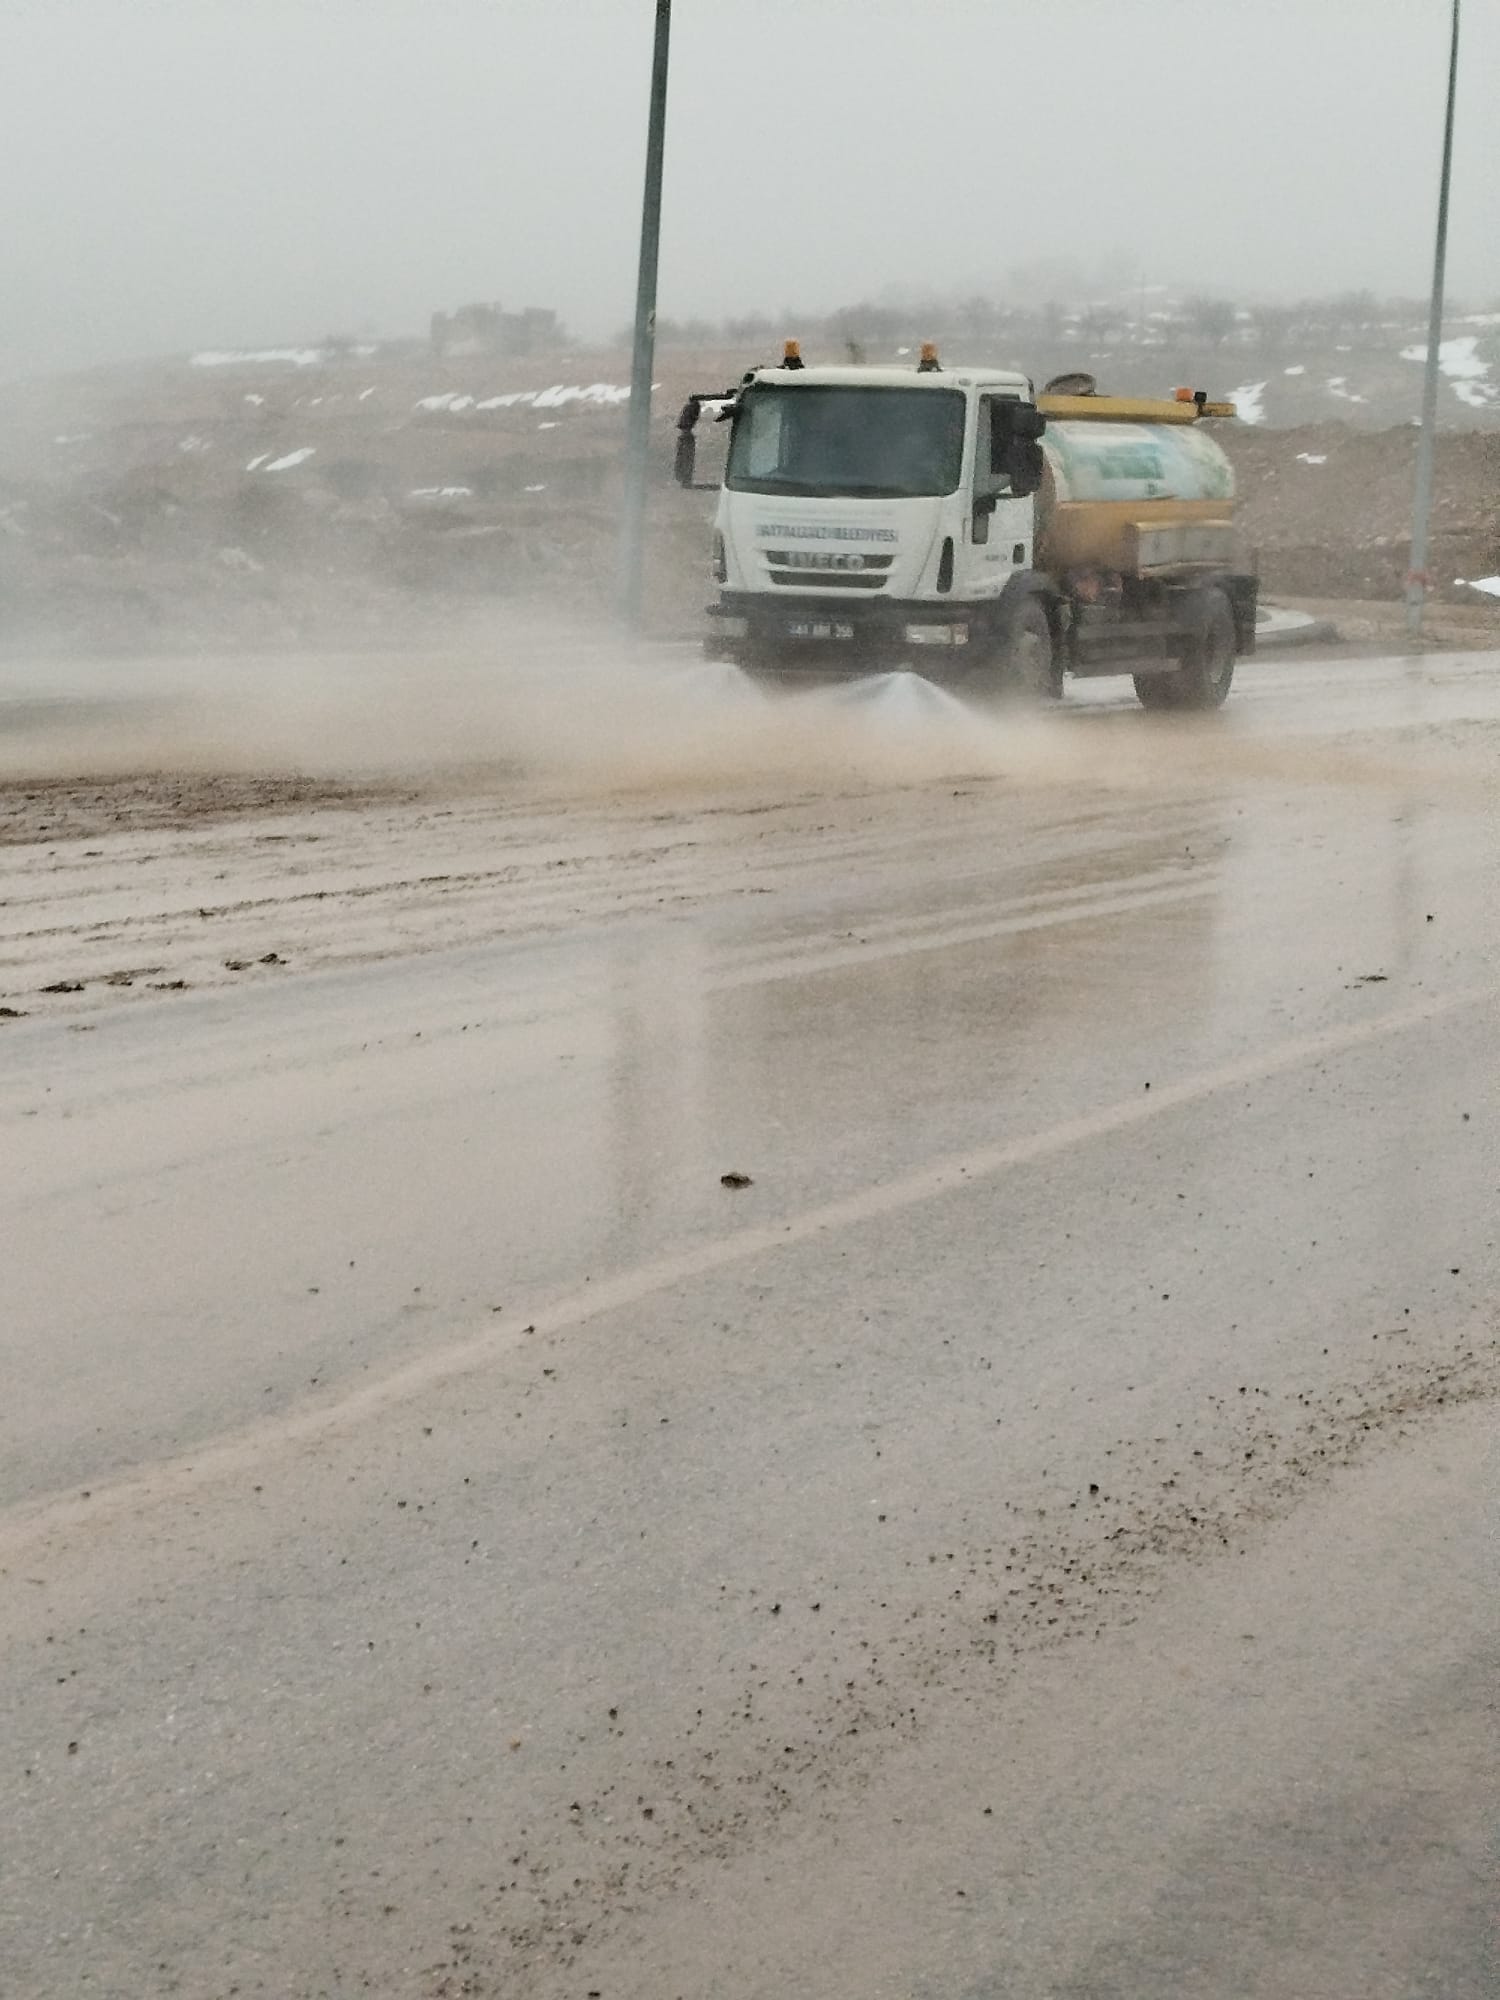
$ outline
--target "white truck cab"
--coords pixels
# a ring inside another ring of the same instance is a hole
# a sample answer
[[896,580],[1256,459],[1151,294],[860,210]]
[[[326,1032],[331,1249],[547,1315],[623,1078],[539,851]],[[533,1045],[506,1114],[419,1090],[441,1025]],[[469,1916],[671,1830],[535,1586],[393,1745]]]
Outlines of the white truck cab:
[[[709,408],[731,428],[715,517],[713,557],[719,600],[709,607],[709,653],[781,682],[855,675],[906,664],[939,679],[979,677],[1039,694],[1060,693],[1063,673],[1134,672],[1147,705],[1201,705],[1226,693],[1235,655],[1253,645],[1254,579],[1223,576],[1232,474],[1212,441],[1170,434],[1220,406],[1114,403],[1093,393],[1049,399],[1072,420],[1044,454],[1047,413],[1025,374],[983,367],[944,369],[930,347],[918,367],[805,366],[791,342],[782,366],[753,369],[733,392],[691,398],[679,419],[678,482],[694,486],[696,424]],[[1067,506],[1069,562],[1060,570],[1039,546],[1039,488],[1049,505],[1082,465],[1081,504]],[[1208,643],[1215,695],[1187,702],[1191,666]],[[1128,526],[1131,552],[1089,561],[1089,537],[1113,550]],[[1114,420],[1110,451],[1096,448],[1102,422]],[[1161,538],[1164,517],[1176,534],[1169,550]]]
[[745,642],[846,646],[862,660],[969,641],[973,608],[995,602],[1016,573],[1029,569],[1033,551],[1033,507],[1011,473],[992,469],[991,441],[1021,406],[1034,413],[1032,383],[1022,374],[998,371],[835,367],[758,369],[739,390],[715,524],[715,566],[723,594],[713,613],[719,640],[733,650]]

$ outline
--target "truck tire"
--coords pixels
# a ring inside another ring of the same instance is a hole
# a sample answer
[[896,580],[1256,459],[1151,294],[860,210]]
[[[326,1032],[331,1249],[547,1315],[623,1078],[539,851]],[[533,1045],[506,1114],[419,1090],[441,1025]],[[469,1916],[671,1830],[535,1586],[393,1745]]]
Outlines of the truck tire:
[[1179,692],[1179,706],[1201,710],[1221,707],[1231,690],[1238,652],[1237,633],[1232,606],[1223,591],[1212,587],[1203,593],[1204,603],[1191,648],[1178,675],[1173,678]]
[[1181,676],[1176,672],[1166,673],[1138,674],[1132,677],[1137,698],[1142,707],[1150,711],[1181,709],[1184,705],[1179,684]]
[[1014,621],[999,656],[998,692],[1005,698],[1031,705],[1061,698],[1062,672],[1057,660],[1051,625],[1041,599],[1032,596],[1025,602]]
[[1238,652],[1238,642],[1233,610],[1224,592],[1214,587],[1197,594],[1192,632],[1182,664],[1176,672],[1134,676],[1134,687],[1141,705],[1150,710],[1208,710],[1222,706],[1231,689]]

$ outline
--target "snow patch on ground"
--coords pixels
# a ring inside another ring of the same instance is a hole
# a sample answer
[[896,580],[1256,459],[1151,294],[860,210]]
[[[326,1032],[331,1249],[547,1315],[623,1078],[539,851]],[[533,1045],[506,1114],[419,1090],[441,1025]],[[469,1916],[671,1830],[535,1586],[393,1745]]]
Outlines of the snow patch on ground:
[[282,364],[297,367],[315,366],[326,359],[324,350],[316,348],[287,348],[252,351],[203,351],[190,356],[190,365],[199,368],[215,368]]
[[[1488,408],[1497,398],[1497,392],[1490,382],[1490,363],[1478,354],[1478,335],[1463,335],[1439,342],[1438,365],[1459,399],[1471,408]],[[1401,349],[1402,360],[1426,363],[1426,348],[1420,344]]]
[[1299,377],[1305,375],[1307,371],[1305,365],[1300,364],[1287,367],[1282,371],[1284,375],[1290,377]]
[[1264,380],[1258,383],[1244,384],[1232,391],[1228,400],[1234,405],[1238,416],[1245,424],[1256,425],[1265,422],[1264,396],[1267,384]]
[[1455,585],[1474,589],[1496,597],[1500,599],[1500,575],[1478,579],[1469,580],[1455,579]]
[[1327,454],[1316,454],[1305,452],[1300,452],[1296,455],[1299,462],[1312,466],[1320,466],[1327,463]]
[[302,447],[264,464],[263,469],[269,472],[278,472],[292,469],[304,463],[314,455],[316,447]]
[[1347,401],[1354,404],[1365,404],[1368,400],[1364,395],[1349,391],[1346,376],[1327,378],[1326,387],[1330,395],[1338,399]]
[[498,393],[480,399],[455,392],[437,393],[418,399],[414,406],[418,411],[458,413],[471,409],[483,411],[521,407],[556,409],[573,404],[612,407],[628,403],[630,395],[629,387],[605,383],[584,385],[554,385],[545,389]]
[[275,348],[256,350],[204,350],[189,356],[189,365],[199,368],[217,368],[274,365],[284,365],[302,368],[319,365],[348,355],[368,359],[379,352],[378,346],[367,344],[344,350],[331,350],[323,348]]
[[409,497],[418,498],[453,499],[473,497],[473,489],[466,485],[424,487],[411,490]]

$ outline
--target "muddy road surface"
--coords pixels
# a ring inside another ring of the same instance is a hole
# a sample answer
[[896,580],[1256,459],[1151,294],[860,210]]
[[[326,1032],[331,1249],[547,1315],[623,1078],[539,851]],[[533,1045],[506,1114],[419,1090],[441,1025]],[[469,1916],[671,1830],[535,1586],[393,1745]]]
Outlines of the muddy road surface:
[[1500,1179],[1500,655],[1252,665],[1224,714],[1194,726],[1143,715],[1110,688],[1033,722],[979,717],[909,681],[775,705],[681,660],[548,682],[345,662],[187,686],[181,666],[17,687],[0,707],[0,1346],[0,1992],[32,1999],[493,1995],[509,2000],[1161,2000],[1493,2000],[1500,1743],[1495,1417]]

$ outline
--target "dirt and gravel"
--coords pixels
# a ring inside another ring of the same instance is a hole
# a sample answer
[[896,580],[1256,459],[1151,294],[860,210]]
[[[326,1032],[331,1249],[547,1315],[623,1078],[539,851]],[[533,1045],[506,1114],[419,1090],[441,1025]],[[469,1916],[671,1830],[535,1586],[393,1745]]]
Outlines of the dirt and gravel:
[[[1373,433],[1334,423],[1282,431],[1238,425],[1220,434],[1235,463],[1240,496],[1239,523],[1269,592],[1286,598],[1400,601],[1408,567],[1418,431],[1410,424]],[[1444,615],[1493,621],[1497,605],[1457,582],[1500,575],[1500,433],[1456,431],[1442,434],[1438,451],[1429,568]]]

